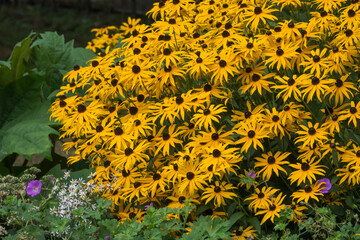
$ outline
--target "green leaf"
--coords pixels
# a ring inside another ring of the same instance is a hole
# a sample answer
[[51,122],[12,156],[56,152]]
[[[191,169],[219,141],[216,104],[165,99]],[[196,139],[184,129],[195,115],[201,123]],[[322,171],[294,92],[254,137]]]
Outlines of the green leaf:
[[3,155],[7,154],[17,153],[22,155],[29,160],[31,160],[31,155],[35,154],[39,154],[48,158],[51,159],[51,150],[52,144],[48,139],[49,134],[59,134],[56,130],[47,125],[51,124],[51,123],[47,112],[50,106],[49,101],[44,103],[37,103],[33,108],[23,112],[23,114],[8,122],[0,129],[0,134],[1,138],[0,145],[1,152]]
[[231,227],[240,219],[244,216],[244,213],[242,212],[239,212],[232,214],[228,221],[229,225],[229,227]]
[[13,79],[13,74],[9,65],[0,65],[0,89],[4,87],[15,79]]
[[91,170],[89,169],[83,169],[79,171],[70,172],[70,178],[75,179],[82,178],[86,180],[86,178],[87,180],[91,172]]
[[16,44],[11,55],[9,59],[10,65],[11,63],[11,68],[13,72],[13,78],[14,80],[18,79],[23,76],[26,71],[26,67],[25,63],[27,63],[30,56],[32,50],[30,46],[31,43],[33,39],[34,33],[30,33],[30,35],[26,38],[20,42]]
[[54,129],[49,126],[54,124],[49,119],[49,115],[48,110],[50,106],[50,102],[41,102],[40,90],[41,78],[37,74],[33,73],[19,79],[9,84],[4,88],[0,90],[0,160],[13,153],[17,153],[23,155],[29,160],[31,160],[31,155],[36,154],[40,154],[49,159],[51,159],[51,150],[52,144],[49,139],[49,134],[59,134]]
[[259,234],[261,234],[261,228],[259,219],[256,217],[251,217],[253,218],[249,218],[247,219],[250,224],[256,229]]
[[64,176],[64,172],[61,170],[61,166],[62,165],[58,164],[56,165],[47,172],[47,175],[51,175],[55,177],[56,178],[60,178]]
[[340,206],[334,205],[333,205],[329,206],[329,207],[333,213],[339,216],[344,216],[345,214],[344,208]]
[[72,52],[72,56],[71,58],[73,65],[78,65],[82,67],[86,66],[88,61],[96,57],[97,57],[97,55],[89,49],[81,48],[74,48]]
[[34,33],[31,33],[27,38],[16,44],[10,57],[8,61],[0,61],[0,88],[2,88],[23,76],[26,71],[28,67],[26,63],[28,62],[32,50],[30,46],[33,39]]

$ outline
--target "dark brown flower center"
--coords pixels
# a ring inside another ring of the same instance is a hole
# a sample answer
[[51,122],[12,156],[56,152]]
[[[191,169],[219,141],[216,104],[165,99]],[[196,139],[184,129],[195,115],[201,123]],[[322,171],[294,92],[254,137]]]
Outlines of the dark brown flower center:
[[261,14],[262,13],[262,9],[259,7],[255,7],[254,9],[254,13],[257,15]]
[[219,193],[221,190],[222,189],[218,186],[215,186],[214,191],[215,193]]
[[272,118],[273,123],[274,122],[278,122],[279,120],[279,116],[278,115],[274,115]]
[[227,63],[225,60],[220,60],[219,62],[219,66],[223,68],[224,67],[228,64]]
[[163,52],[164,55],[167,56],[171,54],[171,50],[169,48],[165,48]]
[[109,167],[111,162],[109,161],[105,161],[104,164],[104,165],[105,168]]
[[136,74],[138,74],[140,71],[141,70],[139,66],[138,65],[134,65],[132,68],[132,72]]
[[217,133],[213,133],[211,136],[212,140],[216,141],[217,140],[219,139],[219,135]]
[[279,49],[276,50],[276,52],[277,56],[281,56],[285,53],[284,52],[283,50],[279,48]]
[[130,107],[129,109],[129,113],[132,115],[136,115],[138,112],[138,108],[136,107]]
[[129,219],[132,219],[137,216],[136,215],[134,212],[130,212],[129,215]]
[[264,193],[261,192],[257,195],[259,199],[265,198],[263,197],[265,196]]
[[192,180],[195,176],[194,173],[190,172],[187,172],[186,176],[188,180]]
[[183,103],[184,101],[184,99],[180,96],[179,95],[176,99],[176,103],[179,105]]
[[81,113],[85,112],[86,110],[86,106],[82,104],[79,104],[77,107],[78,112]]
[[313,57],[313,61],[316,63],[320,61],[320,57],[317,55],[316,55]]
[[161,179],[161,175],[159,173],[155,173],[153,176],[153,180],[156,181]]
[[119,127],[118,127],[114,129],[114,134],[118,136],[122,135],[123,134],[123,130]]
[[209,109],[204,109],[203,112],[204,115],[209,115],[211,113]]
[[210,84],[206,84],[203,88],[205,92],[208,92],[212,90],[212,86]]
[[133,152],[133,149],[129,148],[126,148],[125,151],[124,150],[126,156],[130,156]]
[[170,137],[169,133],[163,133],[162,137],[164,141],[165,141],[169,139],[170,139]]
[[248,132],[248,137],[251,138],[255,137],[255,131],[251,130],[249,131]]
[[253,74],[252,77],[252,81],[256,82],[260,80],[261,76],[257,74]]
[[178,164],[174,163],[176,164],[173,164],[173,169],[176,171],[178,171]]
[[301,165],[301,169],[304,171],[308,171],[310,169],[310,165],[307,163],[303,162]]
[[104,128],[100,125],[101,126],[97,126],[96,128],[96,132],[98,132],[98,133],[103,131]]
[[127,177],[130,175],[130,171],[126,171],[124,168],[122,171],[122,176],[126,178]]
[[95,60],[93,61],[92,62],[92,67],[95,67],[99,65],[99,62]]
[[313,77],[312,80],[312,84],[315,85],[319,84],[320,83],[320,79],[316,77]]
[[305,190],[306,193],[310,193],[312,190],[313,189],[309,186],[306,186],[304,190]]
[[352,9],[351,8],[348,12],[348,16],[350,17],[354,17],[356,14],[356,12]]
[[346,36],[349,37],[353,35],[353,31],[349,29],[348,28],[345,32]]
[[351,107],[350,109],[350,113],[353,114],[354,114],[358,111],[357,110],[355,107]]
[[183,204],[186,199],[184,196],[180,196],[178,199],[179,203],[182,204]]
[[339,79],[337,79],[336,81],[336,85],[335,83],[336,87],[338,87],[339,88],[343,86],[343,81]]
[[274,164],[275,162],[275,158],[273,156],[269,156],[267,160],[268,164]]
[[221,152],[217,149],[214,149],[212,154],[213,156],[213,157],[217,158],[221,156]]
[[61,100],[59,105],[61,106],[59,107],[63,107],[62,108],[66,106],[67,104],[65,101]]

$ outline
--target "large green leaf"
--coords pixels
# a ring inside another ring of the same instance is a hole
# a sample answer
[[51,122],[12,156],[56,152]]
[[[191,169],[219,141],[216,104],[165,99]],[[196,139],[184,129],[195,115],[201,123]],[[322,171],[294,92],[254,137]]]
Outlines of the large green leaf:
[[27,38],[16,44],[9,59],[7,62],[3,61],[0,62],[0,88],[4,87],[8,84],[22,77],[29,68],[28,61],[32,50],[30,46],[33,39],[34,34],[32,32]]
[[41,38],[35,41],[32,45],[32,47],[38,46],[35,51],[35,63],[38,70],[48,72],[58,71],[59,70],[69,68],[69,59],[70,59],[73,47],[73,41],[65,43],[64,35],[59,35],[55,32],[44,32],[46,33],[40,34]]
[[1,140],[1,152],[8,154],[17,153],[22,155],[30,161],[33,154],[39,154],[51,160],[51,150],[52,144],[48,139],[49,134],[59,134],[56,130],[50,127],[49,117],[47,112],[51,102],[46,102],[44,103],[39,103],[32,109],[26,111],[11,121],[6,123],[0,130]]
[[71,62],[73,66],[76,65],[82,66],[83,67],[87,65],[87,61],[88,61],[96,57],[97,55],[89,49],[79,48],[74,48],[72,52]]
[[29,36],[20,42],[16,44],[10,57],[9,60],[13,73],[13,77],[15,80],[18,79],[23,76],[25,72],[27,67],[28,67],[26,63],[28,62],[31,52],[32,48],[31,50],[30,46],[33,39],[34,33],[31,33]]
[[52,144],[49,140],[49,134],[58,134],[56,130],[49,126],[54,124],[49,119],[49,115],[48,110],[50,106],[50,101],[44,102],[41,101],[40,90],[41,81],[38,76],[34,73],[21,78],[16,81],[9,84],[4,88],[0,90],[0,110],[1,114],[0,123],[0,160],[13,153],[17,153],[23,155],[29,160],[31,160],[31,155],[36,154],[40,154],[47,158],[51,159],[51,148]]

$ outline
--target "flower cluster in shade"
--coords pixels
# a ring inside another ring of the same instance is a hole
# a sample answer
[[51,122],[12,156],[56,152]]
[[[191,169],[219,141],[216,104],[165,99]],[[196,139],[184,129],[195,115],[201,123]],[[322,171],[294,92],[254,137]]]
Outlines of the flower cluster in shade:
[[[66,181],[58,182],[52,187],[51,194],[56,198],[60,205],[51,208],[50,213],[54,215],[71,220],[75,217],[71,213],[75,210],[79,208],[89,209],[96,210],[96,197],[93,193],[95,188],[95,184],[88,182],[86,182],[81,178],[77,179],[72,179],[67,183]],[[70,225],[69,225],[62,231],[51,232],[52,235],[58,237],[66,238],[70,236]],[[66,180],[70,177],[70,173],[68,170],[61,179]],[[75,221],[87,221],[81,216],[76,216],[77,220]],[[92,224],[89,222],[90,226]]]
[[[300,206],[299,202],[319,202],[325,205],[342,205],[345,192],[360,181],[360,155],[358,122],[360,118],[359,74],[360,3],[356,1],[294,0],[248,1],[228,0],[160,0],[147,14],[155,21],[150,25],[141,24],[137,19],[130,19],[120,27],[95,28],[96,38],[87,46],[99,55],[85,67],[77,66],[63,77],[65,83],[51,107],[52,118],[62,123],[61,137],[73,139],[64,144],[65,150],[75,148],[75,155],[69,158],[69,164],[84,160],[96,171],[92,181],[101,192],[102,196],[114,201],[113,211],[121,220],[136,218],[141,221],[146,206],[152,203],[156,206],[183,207],[185,199],[192,199],[192,204],[208,206],[207,214],[228,218],[222,207],[234,203],[241,212],[246,205],[249,213],[261,217],[261,224],[275,219],[286,206],[293,210],[291,220],[296,222],[305,217],[307,206]],[[238,239],[257,235],[248,223],[232,233]],[[324,194],[331,185],[327,180],[318,181],[325,176],[336,181],[332,185],[342,186],[342,190]],[[119,47],[113,48],[121,36]]]

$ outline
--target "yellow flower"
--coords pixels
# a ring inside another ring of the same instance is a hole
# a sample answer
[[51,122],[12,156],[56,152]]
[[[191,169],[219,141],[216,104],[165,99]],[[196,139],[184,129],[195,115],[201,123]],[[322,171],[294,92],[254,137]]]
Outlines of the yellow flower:
[[318,165],[320,161],[315,162],[315,158],[313,158],[308,162],[309,163],[305,162],[294,164],[289,164],[289,166],[297,170],[292,172],[291,172],[290,176],[287,178],[290,179],[292,185],[296,181],[298,186],[303,182],[305,183],[307,179],[310,184],[316,179],[315,174],[317,175],[324,176],[325,172],[325,170],[321,168],[326,166],[320,165]]
[[304,201],[307,203],[308,203],[309,199],[315,199],[316,201],[320,201],[319,200],[317,196],[323,196],[323,194],[318,192],[322,189],[325,188],[320,185],[316,184],[319,182],[317,182],[313,185],[307,185],[305,188],[293,193],[291,196],[292,196],[294,200],[297,199],[297,202]]
[[270,206],[271,202],[271,197],[279,190],[277,189],[273,189],[272,187],[268,187],[268,188],[264,186],[261,190],[258,188],[255,189],[255,193],[253,194],[249,197],[244,200],[247,201],[248,201],[252,200],[250,204],[249,205],[249,209],[254,209],[252,210],[257,211],[258,208],[263,209],[265,209]]
[[295,142],[296,143],[302,142],[303,146],[311,146],[315,143],[320,142],[323,140],[327,140],[328,139],[326,135],[328,134],[323,127],[319,127],[319,122],[314,125],[310,122],[308,122],[308,126],[299,125],[302,130],[300,130],[295,133],[299,135],[296,139]]
[[279,176],[279,171],[281,171],[287,174],[286,170],[280,165],[289,164],[289,162],[287,161],[283,161],[291,154],[287,152],[282,154],[281,152],[276,152],[274,156],[272,152],[268,152],[267,154],[262,154],[261,157],[257,157],[254,159],[258,161],[255,164],[255,168],[258,167],[262,167],[262,169],[258,172],[262,174],[263,178],[267,181],[269,181],[271,176],[273,172],[278,176]]
[[230,199],[238,196],[234,193],[228,191],[236,188],[231,185],[233,184],[221,184],[217,181],[216,180],[215,185],[210,185],[210,187],[205,189],[205,190],[202,195],[202,200],[206,199],[205,204],[209,203],[210,201],[214,199],[214,203],[216,207],[218,207],[226,205],[225,200],[226,199]]
[[254,215],[265,214],[260,224],[262,225],[264,223],[269,219],[272,221],[270,222],[274,222],[274,220],[275,216],[280,217],[279,213],[280,213],[281,210],[285,208],[285,204],[282,204],[283,201],[286,195],[282,196],[282,193],[278,193],[280,194],[275,198],[271,198],[270,203],[269,205],[262,210],[259,211]]
[[247,152],[251,146],[256,150],[258,146],[259,147],[263,150],[265,149],[260,141],[260,140],[268,136],[265,129],[259,124],[251,123],[247,123],[249,124],[244,124],[242,128],[239,129],[234,131],[237,134],[241,136],[241,137],[237,142],[236,140],[236,144],[240,144],[245,143],[241,148],[241,152]]
[[197,113],[193,115],[195,116],[191,119],[195,122],[195,126],[197,126],[200,128],[204,127],[207,131],[208,130],[212,127],[213,127],[214,122],[215,122],[219,123],[220,113],[222,113],[226,111],[226,109],[224,106],[220,105],[216,106],[214,105],[210,105],[210,107],[201,110]]

